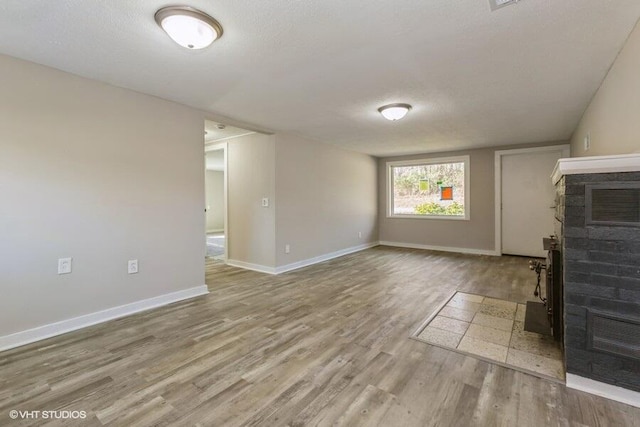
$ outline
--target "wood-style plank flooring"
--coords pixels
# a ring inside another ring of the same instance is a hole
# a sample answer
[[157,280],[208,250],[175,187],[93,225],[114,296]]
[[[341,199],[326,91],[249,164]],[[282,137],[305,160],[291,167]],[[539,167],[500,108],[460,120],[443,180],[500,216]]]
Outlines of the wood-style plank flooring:
[[[324,426],[328,425],[415,426],[640,426],[640,409],[565,388],[561,385],[410,339],[409,334],[456,289],[524,303],[533,292],[534,274],[527,269],[527,259],[515,257],[490,257],[379,247],[275,277],[234,268],[215,261],[207,264],[208,295],[0,353],[0,426],[36,425],[127,426]],[[87,419],[77,421],[10,420],[9,410],[87,410]]]

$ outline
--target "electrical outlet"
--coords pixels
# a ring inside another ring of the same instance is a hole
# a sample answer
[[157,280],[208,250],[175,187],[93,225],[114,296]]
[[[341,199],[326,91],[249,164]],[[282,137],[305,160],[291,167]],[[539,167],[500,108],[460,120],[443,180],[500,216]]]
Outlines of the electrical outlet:
[[290,253],[290,246],[289,244],[285,244],[285,253],[288,254]]
[[358,232],[358,237],[361,238],[362,238],[362,232]]
[[134,260],[129,260],[128,263],[128,274],[133,274],[138,273],[138,260],[136,259]]
[[588,132],[584,138],[584,151],[588,151],[590,149],[591,139],[590,132]]
[[262,207],[269,207],[269,198],[262,198]]
[[62,258],[58,259],[58,274],[68,274],[72,272],[72,258]]

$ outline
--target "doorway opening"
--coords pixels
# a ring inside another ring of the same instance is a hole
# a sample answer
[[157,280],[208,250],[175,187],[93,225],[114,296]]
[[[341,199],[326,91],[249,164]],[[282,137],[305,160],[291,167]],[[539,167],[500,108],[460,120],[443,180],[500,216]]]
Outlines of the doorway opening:
[[204,152],[205,156],[205,231],[206,257],[215,261],[226,262],[229,256],[230,237],[228,223],[228,171],[229,167],[228,154],[230,140],[255,133],[247,130],[231,126],[215,121],[205,120]]
[[226,242],[225,211],[226,211],[225,182],[225,176],[226,162],[225,155],[226,147],[212,147],[205,148],[205,190],[206,244],[206,257],[224,261],[226,258],[225,254]]

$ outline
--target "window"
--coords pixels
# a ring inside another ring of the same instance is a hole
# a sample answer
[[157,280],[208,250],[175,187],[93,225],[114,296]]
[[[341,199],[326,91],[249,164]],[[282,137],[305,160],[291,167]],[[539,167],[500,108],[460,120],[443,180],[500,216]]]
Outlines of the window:
[[388,190],[388,217],[411,218],[469,219],[469,156],[462,157],[389,162],[387,164]]

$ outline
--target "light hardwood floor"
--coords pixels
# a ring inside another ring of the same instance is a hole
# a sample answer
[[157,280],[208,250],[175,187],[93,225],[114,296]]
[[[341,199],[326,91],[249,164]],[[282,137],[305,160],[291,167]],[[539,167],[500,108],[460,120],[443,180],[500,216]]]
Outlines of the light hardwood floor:
[[[465,426],[640,426],[640,409],[579,392],[551,382],[410,339],[408,335],[456,289],[524,303],[532,294],[534,279],[524,258],[475,256],[379,247],[278,276],[271,276],[230,267],[214,261],[207,264],[208,295],[5,352],[0,353],[0,425],[236,426],[306,425]],[[9,410],[85,410],[88,418],[77,422],[34,420],[10,421]]]

